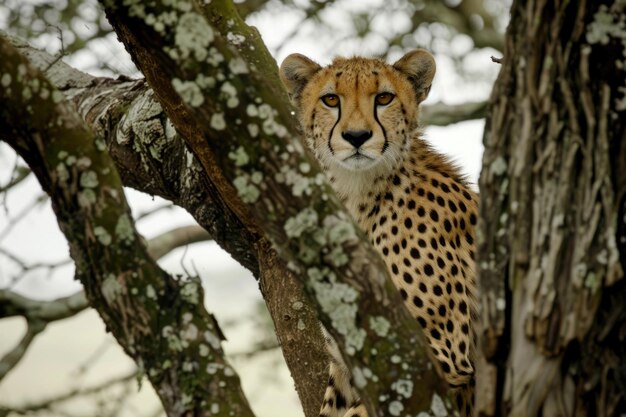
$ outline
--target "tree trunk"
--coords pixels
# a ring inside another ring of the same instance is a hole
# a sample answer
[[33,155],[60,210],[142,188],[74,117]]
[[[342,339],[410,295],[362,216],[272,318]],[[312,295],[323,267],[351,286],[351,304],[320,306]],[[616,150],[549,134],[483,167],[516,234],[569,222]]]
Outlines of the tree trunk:
[[101,138],[94,136],[60,92],[5,39],[0,37],[0,70],[3,87],[0,91],[0,129],[3,138],[27,163],[50,198],[60,228],[67,239],[76,268],[76,276],[81,282],[90,305],[95,308],[120,345],[146,375],[157,392],[168,415],[229,416],[254,417],[246,399],[241,390],[238,377],[225,360],[220,343],[220,332],[215,320],[204,308],[202,289],[197,279],[182,280],[174,278],[162,270],[150,256],[136,231],[127,205],[119,176]]
[[481,179],[481,210],[479,258],[482,326],[479,336],[482,357],[477,380],[477,408],[480,416],[620,416],[626,411],[626,286],[623,276],[626,257],[625,193],[626,189],[626,66],[625,3],[608,1],[538,1],[514,1],[507,35],[503,66],[492,96],[492,106],[484,137],[485,149]]
[[[241,222],[221,199],[215,187],[202,171],[198,161],[190,154],[181,138],[172,128],[160,105],[144,80],[116,80],[89,76],[15,38],[9,38],[11,44],[30,60],[31,64],[43,71],[74,105],[96,136],[103,138],[124,184],[151,195],[157,195],[187,210],[235,260],[252,272],[258,280],[275,326],[275,331],[307,417],[317,417],[326,384],[327,374],[327,356],[315,309],[307,300],[302,286],[278,258],[265,238],[244,227]],[[306,331],[297,330],[304,327]]]
[[[438,373],[418,324],[406,311],[382,261],[347,214],[327,183],[311,155],[300,142],[284,89],[279,83],[275,64],[270,68],[263,65],[268,54],[263,46],[257,43],[228,0],[207,2],[189,2],[179,6],[168,1],[155,1],[144,7],[138,4],[103,1],[107,17],[151,87],[169,118],[202,166],[202,170],[219,192],[219,196],[249,230],[262,232],[299,279],[325,326],[337,340],[347,362],[357,375],[373,375],[370,379],[358,377],[356,384],[363,394],[362,400],[372,417],[387,415],[388,411],[418,414],[430,410],[434,397],[450,412],[455,408]],[[421,381],[420,388],[407,397],[395,389],[398,380]]]
[[[265,295],[273,301],[267,305],[276,312],[291,309],[283,318],[292,337],[280,338],[292,350],[291,361],[301,360],[300,371],[311,367],[296,350],[310,352],[303,340],[315,344],[316,325],[306,325],[307,332],[298,331],[301,323],[312,322],[317,312],[344,349],[356,354],[345,359],[364,376],[358,383],[371,416],[386,415],[388,411],[414,413],[429,410],[435,399],[445,399],[436,403],[449,410],[454,408],[446,393],[447,388],[435,371],[418,325],[405,310],[382,262],[345,213],[311,157],[297,140],[297,133],[283,89],[278,80],[276,66],[257,39],[232,11],[232,2],[215,0],[201,9],[199,2],[175,4],[166,1],[145,6],[106,2],[105,7],[117,32],[139,65],[174,126],[184,137],[201,166],[196,174],[184,166],[182,182],[189,180],[201,185],[206,199],[214,198],[216,212],[223,211],[234,226],[225,232],[244,231],[252,237],[259,270]],[[190,184],[170,183],[172,163],[164,155],[173,140],[171,128],[150,103],[151,93],[134,90],[141,84],[125,83],[118,93],[132,97],[131,107],[149,114],[138,127],[119,121],[133,133],[124,142],[111,145],[111,154],[133,143],[140,144],[138,156],[128,152],[117,156],[132,156],[121,164],[136,173],[155,172],[144,187],[156,189],[163,183],[166,191],[187,189]],[[157,389],[170,416],[193,411],[199,415],[206,411],[206,398],[232,399],[238,387],[231,383],[224,392],[208,393],[201,398],[195,394],[202,383],[170,390]],[[123,97],[100,97],[91,101],[93,112],[84,117],[106,137],[111,137],[112,119],[98,117],[106,112],[106,101]],[[303,402],[310,409],[316,397],[302,395],[318,391],[321,380],[308,381],[310,374],[295,374]],[[411,397],[396,389],[394,382],[399,380],[422,381]],[[219,409],[225,415],[237,407],[246,408],[246,400],[234,400]],[[215,232],[215,219],[207,219],[211,236],[232,245],[225,236]],[[288,260],[298,279],[289,286],[271,280],[292,280],[294,275],[286,270],[284,260]],[[282,292],[288,287],[293,295],[306,287],[308,294],[288,301]],[[182,367],[166,362],[168,375],[175,375]],[[283,260],[277,262],[264,235],[271,241]],[[229,44],[232,32],[242,36],[246,42]],[[94,298],[99,295],[86,274],[84,280]],[[176,155],[175,162],[185,155],[188,165],[196,162],[185,151]],[[117,99],[115,112],[109,114],[117,118],[125,109]],[[9,115],[7,125],[20,124],[20,119]],[[34,170],[42,169],[36,160],[26,159]],[[325,365],[314,357],[316,370]],[[67,235],[70,240],[81,237],[72,232]],[[195,198],[190,207],[200,212]],[[94,87],[113,88],[105,82]],[[251,257],[237,254],[250,264]],[[300,308],[300,302],[316,308]],[[98,142],[99,152],[104,149],[103,142]],[[152,381],[161,389],[162,381]]]

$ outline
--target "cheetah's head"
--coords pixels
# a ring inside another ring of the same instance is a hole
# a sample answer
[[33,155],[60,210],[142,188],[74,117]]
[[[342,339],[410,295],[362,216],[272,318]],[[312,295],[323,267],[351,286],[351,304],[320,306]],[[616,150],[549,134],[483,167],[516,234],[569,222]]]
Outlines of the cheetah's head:
[[281,66],[280,75],[298,111],[298,116],[309,145],[322,165],[332,173],[354,175],[355,171],[364,172],[376,171],[377,175],[396,166],[409,146],[412,134],[418,126],[418,106],[427,97],[435,72],[435,62],[433,56],[425,50],[418,49],[408,53],[391,66],[379,59],[358,58],[336,58],[330,66],[322,67],[301,54],[292,54],[285,59]]

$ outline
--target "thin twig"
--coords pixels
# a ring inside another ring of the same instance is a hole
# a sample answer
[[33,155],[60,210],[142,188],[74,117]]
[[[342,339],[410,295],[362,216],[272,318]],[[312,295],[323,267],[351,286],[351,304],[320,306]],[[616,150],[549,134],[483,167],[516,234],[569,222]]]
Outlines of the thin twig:
[[241,351],[228,354],[230,357],[237,358],[243,358],[247,359],[255,356],[262,353],[274,351],[280,348],[280,345],[275,341],[268,341],[256,344],[248,350]]
[[19,184],[27,178],[28,178],[32,171],[28,168],[23,166],[16,165],[10,179],[8,183],[4,185],[0,185],[0,193],[3,193],[10,190],[10,189]]
[[36,402],[35,402],[18,407],[4,406],[0,405],[0,416],[4,412],[11,412],[17,414],[23,415],[42,410],[49,409],[55,405],[68,400],[73,399],[79,396],[84,396],[99,393],[119,383],[127,382],[133,380],[137,374],[137,370],[133,369],[131,372],[116,378],[111,379],[100,384],[86,388],[76,388],[62,394]]
[[40,205],[44,202],[48,200],[47,194],[41,194],[35,198],[33,202],[25,206],[18,214],[8,221],[7,225],[0,233],[0,243],[7,236],[16,225],[34,209]]
[[38,269],[49,269],[48,274],[51,274],[54,270],[67,265],[71,263],[71,259],[66,259],[51,263],[45,262],[41,262],[29,264],[27,262],[8,250],[0,246],[0,255],[4,256],[14,263],[20,270],[19,273],[21,274],[32,271]]
[[179,247],[188,245],[194,243],[211,240],[211,237],[207,231],[198,225],[192,225],[188,226],[183,226],[170,230],[150,239],[148,243],[148,252],[154,259],[158,259],[175,249]]
[[[9,185],[13,180],[13,178],[15,178],[19,165],[21,158],[15,152],[14,156],[14,160],[13,167],[11,173],[11,178],[9,181]],[[7,186],[3,187],[1,204],[4,209],[6,215],[8,218],[8,211],[9,213],[8,207],[6,202],[7,200],[8,193],[4,192],[5,191],[9,189],[10,188],[7,184]]]
[[57,269],[71,264],[71,260],[69,258],[53,263],[43,263],[45,262],[29,264],[16,255],[8,251],[7,249],[0,247],[0,254],[15,264],[19,270],[12,275],[4,285],[8,288],[12,288],[25,277],[29,273],[41,269],[47,269],[46,276],[49,278],[53,273]]
[[47,67],[44,71],[45,72],[46,72],[51,68],[66,55],[65,47],[64,44],[63,31],[60,27],[53,25],[49,25],[49,24],[46,26],[54,28],[58,33],[58,38],[60,42],[60,50],[58,55]]
[[30,345],[38,334],[44,330],[47,324],[45,321],[39,320],[29,320],[27,323],[27,327],[26,332],[18,344],[0,359],[0,381],[17,365],[24,355]]
[[78,366],[72,373],[76,376],[79,377],[85,374],[89,369],[92,366],[104,355],[108,349],[114,345],[113,339],[106,337],[102,342],[88,358],[80,364]]
[[162,211],[165,210],[170,210],[175,208],[174,204],[170,202],[166,203],[146,211],[141,212],[135,217],[135,221],[137,222],[152,215]]
[[0,318],[10,317],[19,315],[23,316],[28,320],[39,320],[47,323],[58,320],[70,317],[74,315],[88,307],[88,303],[83,292],[81,291],[67,297],[63,297],[52,301],[41,301],[28,298],[6,289],[0,289]]

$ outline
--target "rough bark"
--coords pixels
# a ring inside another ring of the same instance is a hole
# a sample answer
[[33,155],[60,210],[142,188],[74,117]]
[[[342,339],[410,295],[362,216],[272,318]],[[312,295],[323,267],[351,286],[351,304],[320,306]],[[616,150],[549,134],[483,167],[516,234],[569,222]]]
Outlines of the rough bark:
[[598,1],[540,1],[514,1],[506,43],[503,66],[492,96],[492,106],[484,138],[485,150],[481,180],[481,209],[479,262],[482,315],[481,349],[485,362],[479,366],[477,401],[480,415],[535,416],[620,416],[626,409],[626,332],[626,285],[623,278],[625,266],[626,116],[625,81],[626,30],[624,2]]
[[3,139],[19,153],[36,175],[42,187],[49,195],[61,230],[68,240],[71,255],[76,265],[76,275],[83,285],[87,298],[124,350],[145,372],[158,394],[168,415],[230,415],[253,416],[240,387],[238,377],[226,362],[220,347],[219,330],[212,316],[204,309],[202,289],[196,280],[181,281],[169,276],[150,258],[135,229],[124,196],[120,179],[101,139],[93,136],[84,123],[63,97],[38,70],[32,68],[24,57],[4,39],[0,39],[0,70],[1,78],[0,100],[5,104],[0,110],[0,126]]
[[[188,210],[201,225],[215,236],[220,245],[259,279],[273,319],[278,339],[283,342],[283,353],[294,379],[306,416],[317,416],[325,384],[327,359],[321,334],[317,326],[318,318],[309,305],[300,309],[298,320],[290,321],[294,299],[306,303],[301,283],[285,281],[291,277],[284,264],[276,261],[273,252],[264,239],[243,228],[219,199],[212,197],[214,188],[201,172],[194,157],[187,151],[184,143],[173,130],[162,110],[143,80],[122,80],[96,79],[73,69],[59,61],[49,68],[54,58],[17,40],[11,39],[29,59],[41,68],[48,68],[47,73],[68,98],[72,100],[92,129],[104,138],[125,185],[165,198]],[[264,265],[271,261],[272,268],[259,268],[257,250],[268,259]],[[300,333],[299,343],[293,343],[291,335]],[[295,332],[296,326],[305,326],[306,332]]]
[[240,222],[216,195],[216,190],[202,174],[197,161],[189,152],[169,121],[144,80],[97,78],[72,68],[60,60],[14,37],[8,37],[12,44],[37,68],[44,71],[50,82],[70,100],[95,135],[103,138],[125,186],[131,187],[152,195],[157,195],[187,210],[232,257],[257,276],[258,266],[253,245],[260,237],[243,228]]
[[[401,412],[414,413],[430,410],[433,395],[445,396],[446,389],[435,371],[418,325],[405,310],[382,262],[353,224],[324,180],[316,164],[299,142],[284,92],[277,79],[275,66],[271,76],[256,72],[258,62],[237,51],[251,47],[250,40],[237,32],[239,17],[223,9],[210,13],[217,1],[204,6],[208,17],[219,16],[226,24],[228,33],[221,33],[219,23],[212,27],[199,13],[195,1],[176,8],[157,2],[149,6],[104,3],[107,15],[118,35],[145,76],[174,125],[184,138],[230,208],[250,227],[259,227],[313,295],[322,320],[337,339],[344,351],[355,355],[345,357],[356,375],[355,382],[364,394],[364,401],[372,416]],[[404,395],[399,381],[422,381],[408,396]],[[437,401],[447,408],[452,408],[451,401]],[[230,40],[237,48],[231,48],[226,39]],[[373,382],[364,375],[372,375]]]
[[[263,258],[275,256],[267,240],[254,229],[246,228],[236,215],[220,197],[218,191],[177,133],[173,132],[171,137],[167,137],[167,129],[173,129],[151,91],[142,81],[141,92],[134,100],[118,93],[119,86],[110,86],[99,92],[88,89],[74,99],[78,108],[88,110],[83,112],[85,119],[107,138],[110,153],[122,175],[125,185],[165,198],[186,209],[234,259],[252,272],[259,281],[261,288],[266,288],[264,298],[274,302],[267,302],[279,341],[288,340],[293,332],[293,325],[284,320],[292,312],[288,300],[295,299],[305,300],[302,286],[293,282],[278,286],[265,285],[266,281],[285,279],[291,277],[283,262],[267,271]],[[300,338],[300,346],[290,344],[282,346],[283,354],[296,385],[306,416],[313,416],[317,414],[325,383],[326,356],[322,336],[317,325],[317,315],[303,312],[299,318],[310,330]],[[93,97],[104,97],[97,103],[89,103]]]
[[[139,80],[94,78],[70,68],[57,59],[17,42],[17,47],[41,68],[45,68],[48,76],[74,103],[91,128],[105,140],[125,184],[149,193],[162,196],[189,210],[199,222],[241,263],[260,277],[260,283],[275,323],[287,362],[293,375],[307,416],[317,415],[325,378],[326,359],[316,323],[316,314],[302,293],[302,286],[276,257],[266,241],[243,227],[217,194],[214,187],[199,168],[195,159],[186,150],[145,83]],[[484,107],[478,102],[475,111],[460,114],[457,109],[438,106],[428,113],[436,124],[450,122],[482,116]],[[246,60],[256,62],[255,68],[263,77],[275,77],[275,62],[266,52],[261,58],[244,47],[239,49],[247,53]],[[216,13],[217,6],[206,10],[212,22],[226,32],[233,30],[232,21],[222,18],[224,12]],[[262,45],[256,32],[237,20],[236,31],[258,45]],[[218,7],[230,7],[226,1]],[[257,261],[260,253],[261,269]],[[300,334],[297,340],[293,334]]]
[[[219,197],[214,187],[169,121],[144,80],[138,80],[95,78],[71,68],[61,61],[12,37],[11,42],[40,69],[45,69],[47,74],[74,105],[92,130],[106,142],[108,149],[125,185],[169,200],[188,211],[203,228],[242,265],[250,270],[258,279],[274,323],[277,336],[280,341],[291,341],[282,346],[283,354],[296,385],[306,416],[317,416],[324,391],[327,368],[327,357],[317,317],[304,295],[301,283],[296,282],[284,263],[276,261],[276,255],[265,238],[245,228],[232,212]],[[293,300],[299,300],[305,304],[299,311],[298,320],[291,320]],[[294,332],[294,326],[305,326],[307,332]],[[293,334],[300,334],[297,344],[293,340]],[[268,258],[259,265],[259,258]]]
[[319,411],[328,376],[328,357],[321,333],[317,311],[306,295],[303,285],[286,266],[274,250],[269,249],[269,243],[265,242],[266,247],[257,248],[263,255],[259,257],[260,267],[260,289],[275,326],[277,330],[276,334],[286,361],[288,365],[303,409],[307,417],[318,417]]

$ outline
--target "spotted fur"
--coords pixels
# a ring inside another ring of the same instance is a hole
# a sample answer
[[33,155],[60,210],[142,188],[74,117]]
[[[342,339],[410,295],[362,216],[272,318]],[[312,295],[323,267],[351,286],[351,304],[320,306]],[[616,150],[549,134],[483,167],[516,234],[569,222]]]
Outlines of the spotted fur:
[[[475,313],[474,231],[477,220],[477,197],[458,170],[446,157],[433,150],[421,137],[419,127],[419,104],[427,97],[435,71],[435,63],[431,54],[423,50],[413,50],[391,66],[380,59],[357,58],[336,58],[330,66],[322,67],[302,55],[294,54],[286,58],[281,67],[281,78],[289,90],[308,144],[315,154],[338,195],[384,259],[394,283],[412,316],[420,323],[447,382],[461,392],[461,414],[470,415],[473,380],[473,344],[472,318]],[[331,354],[330,380],[319,417],[363,417],[367,415],[350,383],[350,374],[333,342],[329,338],[328,347]]]

